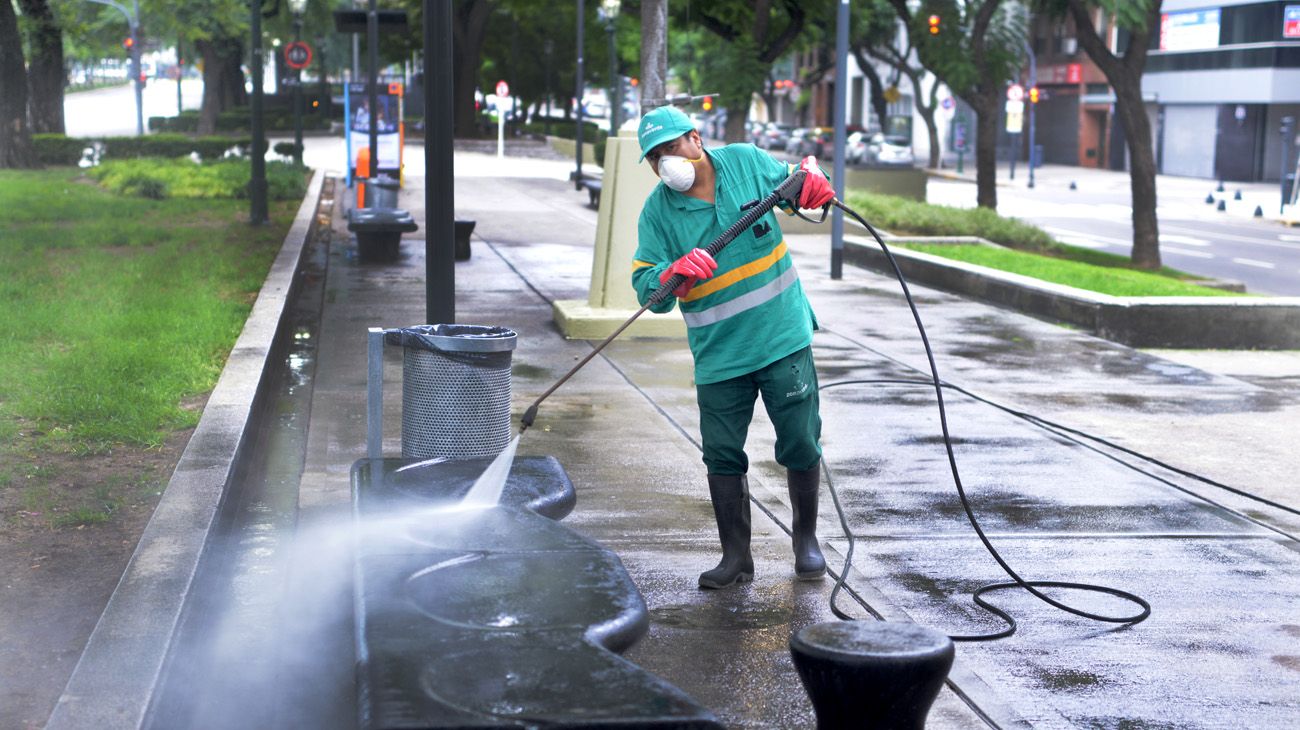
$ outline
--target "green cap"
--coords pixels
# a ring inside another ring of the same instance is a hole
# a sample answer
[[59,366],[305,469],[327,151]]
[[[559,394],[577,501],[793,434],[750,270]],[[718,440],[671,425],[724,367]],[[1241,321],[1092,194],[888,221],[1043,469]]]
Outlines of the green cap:
[[638,130],[638,136],[642,154],[639,161],[643,161],[648,152],[661,144],[675,139],[695,129],[694,125],[688,116],[674,106],[662,106],[651,111],[642,118]]

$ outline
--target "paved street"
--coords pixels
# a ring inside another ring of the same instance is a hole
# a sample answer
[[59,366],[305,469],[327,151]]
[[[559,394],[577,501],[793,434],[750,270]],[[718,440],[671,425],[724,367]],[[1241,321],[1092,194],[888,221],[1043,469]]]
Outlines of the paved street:
[[[134,136],[137,132],[137,125],[134,94],[131,85],[124,85],[65,94],[64,112],[67,135],[73,137],[98,136]],[[147,132],[149,116],[175,116],[177,112],[176,81],[149,79],[142,94],[144,124]],[[181,100],[183,109],[199,109],[202,100],[203,84],[200,79],[184,79],[181,85]]]
[[[1270,183],[1225,183],[1225,192],[1216,192],[1217,181],[1158,175],[1157,190],[1162,259],[1166,265],[1192,273],[1243,283],[1251,293],[1292,296],[1300,295],[1300,227],[1289,228],[1278,223],[1280,194],[1278,185]],[[1064,243],[1130,256],[1132,235],[1129,181],[1127,173],[1051,165],[1036,171],[1035,189],[1027,189],[1027,170],[1019,164],[1014,182],[1006,165],[999,168],[998,213],[1033,222]],[[974,207],[976,193],[973,183],[934,177],[928,183],[929,202],[962,207]],[[1252,217],[1257,205],[1266,213],[1264,220]],[[1217,211],[1218,199],[1225,199],[1226,211]],[[1215,196],[1216,204],[1204,203],[1207,194]],[[1077,190],[1068,189],[1071,181],[1077,183]],[[1236,191],[1243,193],[1240,201],[1234,199]]]

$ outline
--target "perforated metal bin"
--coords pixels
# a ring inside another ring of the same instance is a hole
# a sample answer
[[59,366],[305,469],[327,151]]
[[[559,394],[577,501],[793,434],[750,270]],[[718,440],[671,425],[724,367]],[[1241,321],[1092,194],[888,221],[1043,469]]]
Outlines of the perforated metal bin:
[[[376,382],[382,381],[382,372],[376,377],[376,351],[382,364],[382,344],[403,346],[402,397],[402,458],[447,458],[460,459],[494,456],[505,448],[511,437],[511,361],[518,335],[507,328],[475,325],[443,324],[417,326],[391,330],[371,330],[370,457],[378,459],[379,423],[382,416],[382,395],[376,393]],[[382,333],[382,340],[377,343],[376,333]]]

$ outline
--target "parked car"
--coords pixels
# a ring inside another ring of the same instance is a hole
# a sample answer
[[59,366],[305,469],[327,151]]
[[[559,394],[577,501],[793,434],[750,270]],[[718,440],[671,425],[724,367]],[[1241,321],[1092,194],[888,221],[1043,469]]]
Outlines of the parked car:
[[826,157],[833,149],[834,129],[817,127],[806,129],[794,151],[797,156],[802,157],[812,155],[821,158]]
[[791,130],[785,145],[780,149],[789,154],[798,154],[803,139],[810,130],[809,128],[798,127]]
[[847,164],[862,164],[866,157],[867,148],[870,137],[865,131],[857,131],[848,135],[845,151],[845,159]]
[[872,166],[889,166],[908,167],[913,166],[915,161],[910,141],[905,137],[877,133],[871,136],[866,146],[862,160],[864,164]]
[[770,122],[765,125],[756,142],[757,147],[769,150],[784,150],[789,141],[793,126],[774,122]]

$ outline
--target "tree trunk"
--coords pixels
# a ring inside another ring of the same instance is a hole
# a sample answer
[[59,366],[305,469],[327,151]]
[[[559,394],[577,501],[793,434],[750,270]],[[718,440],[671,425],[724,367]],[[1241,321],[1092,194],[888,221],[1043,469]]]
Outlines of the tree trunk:
[[12,4],[6,0],[0,0],[0,168],[35,168],[40,166],[32,144],[27,119],[28,84],[25,69],[21,38]]
[[724,140],[728,143],[745,142],[749,141],[747,133],[747,118],[749,110],[749,104],[747,103],[742,106],[732,107],[727,107],[727,121],[725,125]]
[[[203,62],[203,72],[204,90],[197,132],[202,135],[215,134],[218,114],[235,106],[239,96],[243,96],[243,75],[239,68],[240,45],[238,40],[229,39],[196,40],[196,48]],[[238,96],[233,92],[232,85],[238,85]],[[239,73],[232,78],[232,66]]]
[[62,38],[62,30],[46,0],[19,0],[19,5],[30,24],[29,45],[32,54],[28,71],[30,95],[29,100],[29,110],[32,132],[62,134],[66,132],[64,116],[64,92],[66,76]]
[[476,137],[478,112],[475,106],[475,97],[487,20],[492,6],[487,0],[468,0],[455,5],[453,22],[453,64],[454,137]]
[[[640,88],[641,98],[646,101],[666,98],[667,56],[668,0],[642,0],[641,5],[642,21]],[[641,109],[642,115],[649,110],[644,104]]]
[[917,110],[925,123],[927,130],[929,145],[929,155],[928,168],[937,170],[940,166],[940,158],[941,154],[939,134],[935,117],[935,111],[933,107],[925,108],[918,106]]
[[878,119],[879,126],[882,131],[887,130],[887,103],[884,97],[884,86],[875,68],[869,61],[865,54],[855,48],[853,52],[859,68],[868,80],[870,93],[869,102]]
[[1140,79],[1125,76],[1110,79],[1117,96],[1117,109],[1127,138],[1129,157],[1133,231],[1132,261],[1142,268],[1157,269],[1162,265],[1159,246],[1155,173],[1156,169],[1150,124],[1141,96]]
[[967,100],[976,113],[976,162],[977,206],[997,210],[996,175],[996,148],[999,117],[999,90],[995,88],[991,94],[973,95]]

